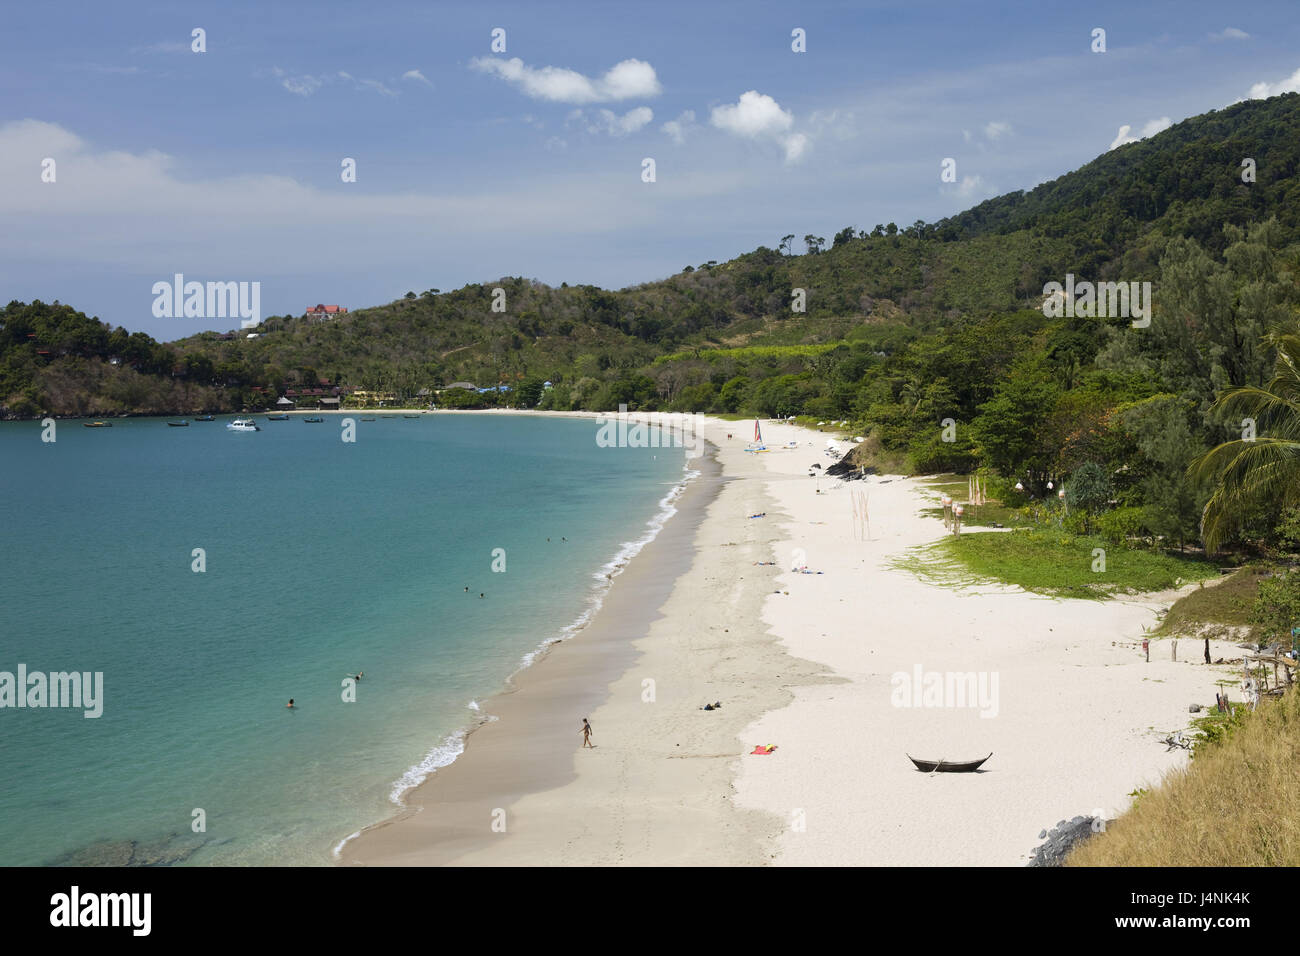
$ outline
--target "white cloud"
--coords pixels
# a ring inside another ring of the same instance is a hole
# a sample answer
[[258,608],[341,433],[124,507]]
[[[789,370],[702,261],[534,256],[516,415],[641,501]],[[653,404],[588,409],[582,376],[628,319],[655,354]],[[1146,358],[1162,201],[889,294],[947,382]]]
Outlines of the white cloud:
[[1118,130],[1117,135],[1106,151],[1110,151],[1126,144],[1136,142],[1140,139],[1146,138],[1169,128],[1172,124],[1171,119],[1166,116],[1156,119],[1148,120],[1143,126],[1138,136],[1130,135],[1133,127],[1128,124],[1121,125]]
[[1172,120],[1167,116],[1150,120],[1144,125],[1140,134],[1141,139],[1154,135],[1167,129],[1172,126]]
[[985,127],[984,132],[986,137],[990,140],[996,140],[1011,131],[1011,125],[1004,121],[991,121]]
[[290,92],[304,97],[309,96],[322,87],[328,78],[323,76],[315,76],[307,74],[295,76],[290,75],[278,67],[273,67],[272,72],[280,81],[282,87]]
[[657,96],[662,90],[654,69],[649,63],[635,59],[622,60],[599,78],[593,79],[570,69],[548,66],[537,68],[528,66],[519,58],[505,59],[486,57],[471,59],[471,67],[482,72],[493,74],[516,86],[527,96],[538,99],[575,104],[616,101],[632,98]]
[[398,96],[397,92],[389,88],[381,82],[373,79],[357,79],[350,74],[344,71],[339,71],[338,76],[352,84],[354,89],[374,91],[386,96],[394,97]]
[[[616,174],[594,178],[587,172],[556,180],[544,191],[529,183],[493,184],[481,190],[407,191],[373,195],[310,185],[288,176],[255,172],[233,176],[191,176],[176,159],[160,151],[128,152],[98,149],[58,124],[27,120],[0,125],[0,217],[9,222],[20,216],[28,227],[0,234],[0,261],[32,260],[93,264],[166,276],[198,258],[209,276],[287,274],[314,268],[344,268],[357,255],[351,230],[385,230],[383,257],[403,256],[416,248],[429,248],[428,222],[460,223],[465,231],[493,243],[502,228],[539,236],[554,230],[558,221],[572,234],[604,234],[663,214],[641,202],[620,205],[622,179]],[[58,159],[58,183],[40,188],[30,187],[32,156]],[[294,242],[303,229],[324,231],[331,222],[338,233],[313,245]],[[545,148],[563,151],[564,140],[551,139]],[[140,291],[148,311],[147,284]],[[718,188],[736,188],[727,179]]]
[[603,108],[589,115],[580,110],[574,110],[567,116],[567,124],[584,123],[588,133],[607,133],[612,136],[621,137],[639,131],[653,120],[653,111],[647,107],[636,107],[621,116],[610,110]]
[[793,114],[783,108],[770,96],[751,90],[742,94],[737,103],[712,108],[710,122],[715,127],[746,139],[774,139],[784,148],[787,164],[796,162],[806,153],[810,139],[803,133],[790,133],[794,121]]
[[976,175],[974,176],[964,176],[956,189],[957,194],[963,197],[969,197],[981,190],[984,184],[981,176]]
[[782,139],[782,145],[785,151],[785,160],[787,164],[797,163],[805,154],[809,144],[809,138],[804,133],[795,133]]
[[1228,27],[1217,33],[1212,33],[1208,35],[1211,40],[1240,40],[1249,39],[1250,35],[1244,31],[1234,27]]
[[737,103],[713,108],[710,122],[716,127],[747,138],[781,134],[790,129],[793,124],[793,116],[789,111],[783,110],[772,97],[751,90],[742,94]]
[[693,110],[684,110],[676,119],[665,122],[660,128],[665,133],[672,138],[677,145],[681,145],[685,142],[686,134],[696,128],[695,123],[696,116]]
[[427,79],[418,69],[412,69],[407,71],[402,75],[402,79],[404,80],[422,83],[432,88],[432,84]]
[[962,132],[964,142],[969,143],[972,141],[972,135],[970,130],[963,129]]
[[857,136],[853,112],[837,108],[825,110],[814,110],[806,120],[810,139],[816,139],[824,134],[828,134],[838,140],[844,141]]
[[1138,141],[1135,137],[1129,136],[1132,127],[1128,124],[1122,124],[1118,130],[1117,135],[1106,151],[1112,151],[1122,145]]
[[1251,86],[1248,98],[1253,99],[1262,99],[1290,92],[1300,92],[1300,69],[1297,69],[1292,75],[1275,83],[1261,82],[1256,83]]
[[[376,92],[388,97],[398,97],[398,93],[380,81],[371,79],[359,79],[344,71],[338,71],[332,75],[327,74],[315,75],[310,74],[292,75],[278,67],[272,67],[271,74],[279,80],[282,87],[292,93],[305,97],[310,96],[326,85],[342,80],[357,90],[366,90]],[[408,73],[404,78],[410,77]]]

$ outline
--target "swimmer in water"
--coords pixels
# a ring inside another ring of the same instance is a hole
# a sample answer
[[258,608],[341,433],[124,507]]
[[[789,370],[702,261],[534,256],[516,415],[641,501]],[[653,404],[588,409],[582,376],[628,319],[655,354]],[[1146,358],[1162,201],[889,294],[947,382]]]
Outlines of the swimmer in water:
[[290,698],[286,707],[291,709],[294,708],[294,699]]

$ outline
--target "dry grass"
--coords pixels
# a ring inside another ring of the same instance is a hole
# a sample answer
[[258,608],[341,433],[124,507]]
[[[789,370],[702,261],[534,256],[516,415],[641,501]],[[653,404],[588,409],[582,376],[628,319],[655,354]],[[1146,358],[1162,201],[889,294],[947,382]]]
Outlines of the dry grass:
[[1158,788],[1142,794],[1126,814],[1070,853],[1066,866],[1300,866],[1300,692],[1294,689],[1279,700],[1267,701],[1223,742],[1202,748],[1188,768],[1170,774]]
[[1221,579],[1202,582],[1203,586],[1176,601],[1166,614],[1156,634],[1179,636],[1187,634],[1200,634],[1204,625],[1211,624],[1242,628],[1247,626],[1250,607],[1255,598],[1259,583],[1274,569],[1262,564],[1244,567]]

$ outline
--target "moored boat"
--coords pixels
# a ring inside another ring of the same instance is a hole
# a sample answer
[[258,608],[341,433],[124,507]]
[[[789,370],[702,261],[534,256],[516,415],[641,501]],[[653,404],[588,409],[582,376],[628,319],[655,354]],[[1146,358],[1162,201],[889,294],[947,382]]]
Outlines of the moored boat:
[[289,420],[289,416],[286,414],[279,414],[275,415],[268,415],[267,418],[268,421],[285,421]]
[[207,415],[205,416],[200,416],[195,418],[194,421],[207,422],[215,421],[213,415]]
[[188,421],[183,420],[181,421],[170,421],[166,423],[170,427],[188,427],[189,423]]
[[94,422],[89,422],[83,423],[83,427],[94,428],[109,428],[113,427],[111,423],[100,421],[96,421]]
[[319,417],[308,417],[303,420],[308,423],[319,423],[323,422],[323,418]]

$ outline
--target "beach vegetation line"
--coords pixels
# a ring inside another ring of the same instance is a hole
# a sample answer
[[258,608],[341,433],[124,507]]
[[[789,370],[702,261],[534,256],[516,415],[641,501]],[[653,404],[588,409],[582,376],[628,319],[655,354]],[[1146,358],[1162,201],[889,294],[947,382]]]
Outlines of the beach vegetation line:
[[[1103,538],[1042,529],[1026,529],[1003,532],[962,533],[906,552],[895,564],[939,585],[970,587],[992,582],[1021,587],[1027,591],[1058,597],[1104,599],[1120,594],[1159,591],[1219,575],[1217,568],[1205,561],[1137,548],[1114,547]],[[1104,551],[1105,561],[1099,563],[1097,552]]]
[[1219,729],[1204,746],[1199,746],[1190,764],[1167,775],[1161,784],[1142,793],[1129,810],[1102,831],[1079,844],[1064,862],[1066,866],[1143,867],[1205,866],[1209,861],[1221,866],[1300,866],[1300,776],[1294,772],[1300,760],[1300,695],[1294,688],[1278,700],[1265,702],[1252,714],[1241,704],[1218,722]]

